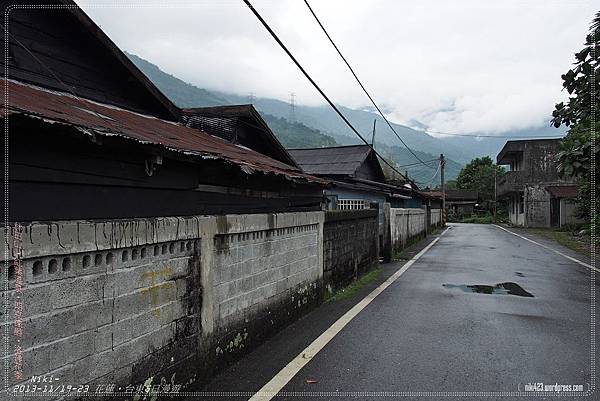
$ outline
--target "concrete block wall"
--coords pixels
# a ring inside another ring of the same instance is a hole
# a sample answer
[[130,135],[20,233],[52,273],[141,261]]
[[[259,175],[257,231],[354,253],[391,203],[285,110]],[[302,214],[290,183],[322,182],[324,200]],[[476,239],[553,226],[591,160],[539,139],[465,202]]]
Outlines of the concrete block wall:
[[390,233],[392,252],[398,252],[405,248],[411,242],[416,239],[426,235],[426,213],[423,209],[415,208],[390,208]]
[[[20,345],[22,349],[22,376],[25,381],[33,375],[53,375],[59,378],[58,384],[91,385],[98,383],[123,383],[142,382],[157,373],[167,374],[175,371],[190,358],[194,356],[200,333],[200,314],[202,299],[200,252],[201,239],[197,232],[183,229],[178,219],[128,221],[35,223],[24,226],[22,245],[22,267],[23,281],[21,294],[22,310]],[[2,291],[3,304],[0,309],[3,333],[8,328],[8,355],[1,355],[13,366],[18,338],[14,334],[16,293],[14,276],[8,275],[8,291]],[[9,271],[14,255],[14,238],[8,237],[9,259],[2,255],[2,272]],[[148,366],[161,365],[161,371],[149,371]],[[8,383],[16,384],[15,374],[10,374]]]
[[434,226],[440,226],[442,222],[442,210],[440,209],[431,209],[430,211],[431,225]]
[[323,212],[309,212],[272,215],[227,216],[227,229],[218,231],[214,238],[212,273],[214,327],[215,337],[214,352],[225,362],[235,359],[238,355],[322,302],[323,252]]
[[346,285],[359,276],[377,265],[379,256],[378,210],[350,210],[348,211],[328,211],[325,215],[323,252],[324,252],[324,285],[329,292]]
[[[323,212],[226,216],[202,216],[105,221],[72,221],[28,224],[24,227],[21,260],[23,283],[21,290],[23,381],[34,375],[54,374],[61,382],[74,385],[112,383],[123,386],[142,383],[151,377],[181,384],[189,384],[219,364],[220,356],[236,348],[259,341],[271,332],[321,302]],[[3,240],[8,246],[8,255],[2,254],[1,281],[8,280],[8,290],[2,289],[0,312],[1,329],[9,332],[8,355],[1,356],[14,366],[16,338],[13,334],[15,323],[14,229]],[[12,371],[9,378],[11,385],[16,383]],[[273,322],[265,326],[265,315]],[[240,334],[247,340],[242,344]]]

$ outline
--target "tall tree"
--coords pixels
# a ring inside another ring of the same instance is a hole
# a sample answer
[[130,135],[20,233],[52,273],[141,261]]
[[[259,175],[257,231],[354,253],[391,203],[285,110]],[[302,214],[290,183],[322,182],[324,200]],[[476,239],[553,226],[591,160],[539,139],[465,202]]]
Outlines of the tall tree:
[[491,210],[493,206],[495,187],[495,173],[499,179],[505,172],[503,167],[495,165],[488,155],[483,157],[474,159],[465,166],[460,172],[456,180],[456,187],[460,189],[477,191],[481,200],[486,208]]
[[[575,66],[562,75],[564,89],[569,93],[569,101],[556,104],[551,123],[556,127],[563,125],[569,127],[568,133],[562,141],[557,157],[559,171],[563,176],[574,177],[578,179],[580,183],[578,203],[580,215],[589,220],[591,216],[591,208],[592,200],[598,202],[600,198],[599,190],[593,191],[592,182],[592,172],[594,172],[596,179],[600,178],[600,164],[598,159],[600,147],[600,87],[600,11],[595,16],[590,27],[590,32],[586,37],[584,48],[575,55]],[[597,230],[600,222],[597,214],[591,228]]]

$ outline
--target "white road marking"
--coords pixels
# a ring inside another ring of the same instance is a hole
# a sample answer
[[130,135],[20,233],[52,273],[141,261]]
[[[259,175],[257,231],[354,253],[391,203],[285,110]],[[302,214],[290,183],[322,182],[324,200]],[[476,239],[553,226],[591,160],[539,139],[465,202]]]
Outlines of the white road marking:
[[599,269],[577,259],[567,255],[546,245],[537,242],[524,236],[518,234],[498,225],[494,224],[494,226],[503,230],[511,234],[542,247],[555,253],[566,258],[583,266],[593,270],[600,273],[600,269]]
[[396,280],[424,254],[448,231],[449,227],[435,239],[378,287],[370,293],[341,317],[291,361],[255,394],[248,401],[268,401],[275,397],[280,390],[320,351],[355,317],[380,294]]

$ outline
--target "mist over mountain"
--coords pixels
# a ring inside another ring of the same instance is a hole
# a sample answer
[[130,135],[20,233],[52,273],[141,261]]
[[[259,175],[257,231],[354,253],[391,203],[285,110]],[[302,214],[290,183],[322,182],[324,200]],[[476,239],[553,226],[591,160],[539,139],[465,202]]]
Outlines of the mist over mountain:
[[[163,71],[157,66],[135,55],[127,53],[136,66],[167,96],[179,107],[202,107],[235,104],[245,104],[252,103],[265,119],[284,146],[290,148],[331,146],[362,143],[360,139],[355,135],[329,106],[314,106],[296,105],[294,111],[295,121],[290,121],[291,111],[290,104],[281,100],[220,92],[197,87]],[[448,180],[454,179],[464,164],[476,157],[488,155],[494,158],[506,141],[506,138],[482,138],[451,136],[435,137],[423,132],[424,125],[414,120],[411,124],[415,129],[395,123],[391,123],[398,134],[415,152],[422,160],[437,159],[442,152],[447,158],[446,176]],[[374,120],[376,120],[375,140],[376,148],[386,157],[397,163],[402,171],[406,170],[412,178],[422,183],[430,182],[436,170],[420,165],[413,165],[416,161],[415,157],[404,147],[382,118],[369,107],[359,110],[338,105],[341,111],[365,138],[370,142],[372,134]],[[555,136],[565,131],[547,127],[509,132],[502,135],[524,137]]]
[[[470,149],[479,156],[489,155],[494,161],[496,156],[508,140],[515,139],[553,138],[566,135],[566,128],[562,126],[558,128],[551,127],[549,121],[547,125],[543,127],[531,128],[506,132],[501,134],[497,138],[489,137],[473,137],[451,136],[442,136],[437,139],[456,147]],[[505,138],[506,135],[515,138]]]

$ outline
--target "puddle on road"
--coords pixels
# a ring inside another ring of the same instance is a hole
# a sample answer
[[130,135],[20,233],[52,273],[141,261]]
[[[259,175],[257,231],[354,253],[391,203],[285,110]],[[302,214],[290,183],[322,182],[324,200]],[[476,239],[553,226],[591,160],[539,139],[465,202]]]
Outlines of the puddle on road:
[[505,283],[500,283],[493,286],[489,285],[465,285],[445,284],[441,285],[446,288],[463,290],[463,292],[474,293],[490,294],[495,295],[513,295],[525,297],[534,297],[533,295],[524,289],[519,285],[510,281]]

